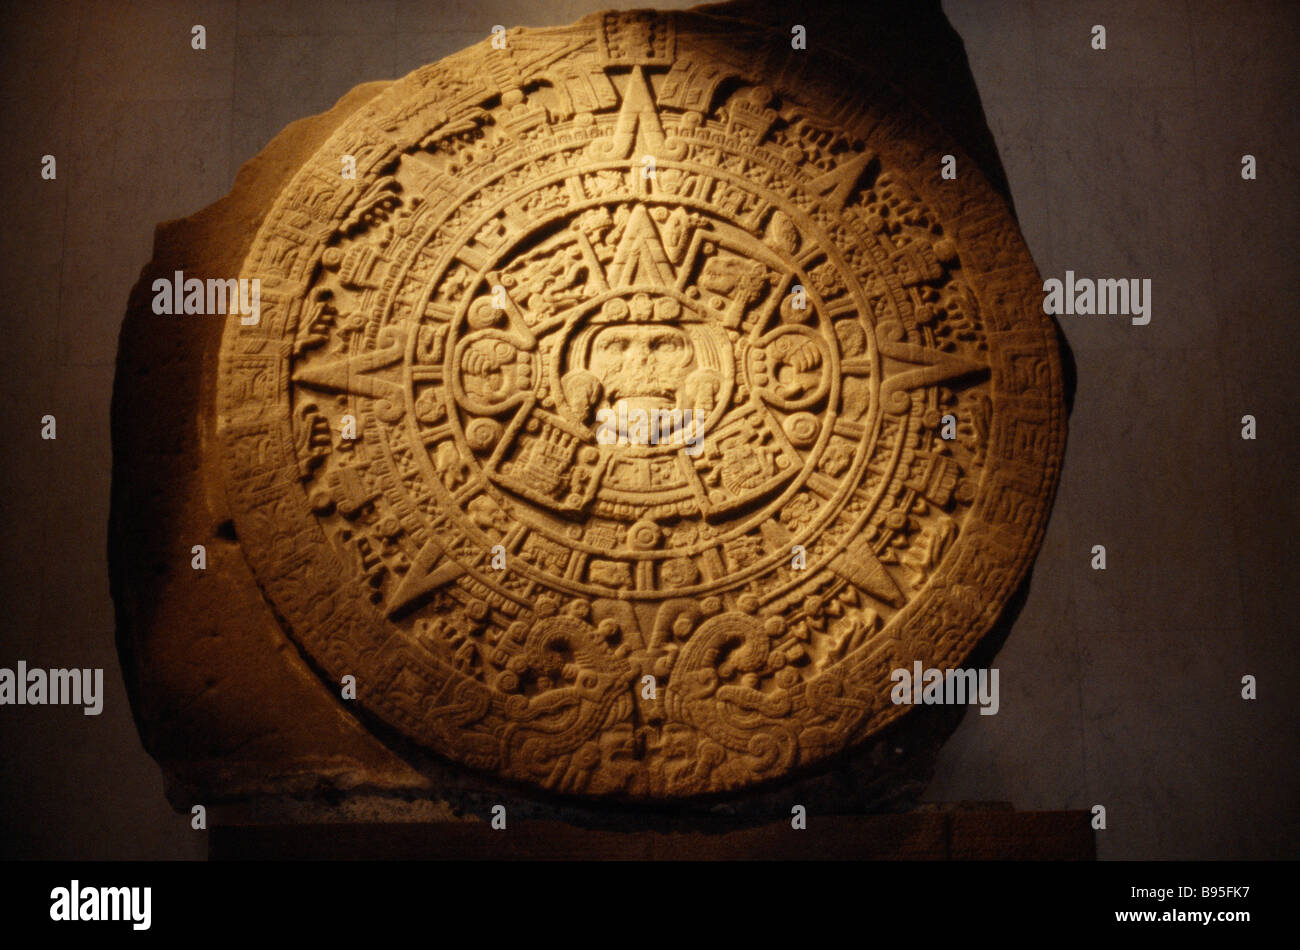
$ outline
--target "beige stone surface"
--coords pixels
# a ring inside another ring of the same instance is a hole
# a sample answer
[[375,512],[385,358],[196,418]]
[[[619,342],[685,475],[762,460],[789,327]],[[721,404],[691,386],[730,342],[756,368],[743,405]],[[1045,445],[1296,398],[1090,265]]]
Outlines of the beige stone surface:
[[[504,50],[485,42],[391,84],[358,88],[328,114],[283,135],[242,172],[231,197],[160,236],[154,259],[137,288],[120,355],[114,538],[120,628],[146,743],[183,786],[225,794],[301,790],[315,783],[441,794],[500,778],[542,791],[651,801],[743,790],[803,773],[888,730],[906,710],[888,698],[894,668],[961,666],[1002,611],[1040,542],[1064,447],[1064,402],[1054,330],[1040,310],[1040,280],[1004,203],[949,141],[881,79],[790,48],[788,37],[742,23],[695,15],[600,14],[563,29],[509,31]],[[153,276],[258,279],[260,321],[195,317],[193,336],[159,340],[148,309]],[[691,412],[694,425],[665,445],[602,437],[602,422],[644,412]],[[182,427],[180,447],[138,421],[152,403],[147,374],[170,381],[157,412]],[[176,571],[177,555],[194,540],[210,547],[207,572]],[[132,514],[170,518],[133,545]],[[959,181],[939,179],[942,155],[959,155]],[[340,699],[342,677],[356,677],[356,700]]]

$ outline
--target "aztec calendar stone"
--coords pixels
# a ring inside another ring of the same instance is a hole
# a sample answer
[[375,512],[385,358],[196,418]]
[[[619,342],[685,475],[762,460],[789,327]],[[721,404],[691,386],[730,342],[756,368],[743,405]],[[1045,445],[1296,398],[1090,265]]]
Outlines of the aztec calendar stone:
[[1059,354],[1035,269],[1006,205],[963,156],[957,182],[940,178],[943,156],[958,151],[888,84],[764,29],[692,14],[600,13],[565,28],[512,30],[397,81],[346,120],[274,200],[239,274],[261,282],[261,318],[254,326],[231,318],[222,337],[217,402],[223,475],[241,549],[284,628],[325,682],[353,676],[362,714],[420,748],[491,775],[559,793],[652,800],[741,790],[806,769],[875,735],[909,708],[890,701],[893,669],[960,667],[1024,578],[1043,532],[1064,445],[1064,408]]

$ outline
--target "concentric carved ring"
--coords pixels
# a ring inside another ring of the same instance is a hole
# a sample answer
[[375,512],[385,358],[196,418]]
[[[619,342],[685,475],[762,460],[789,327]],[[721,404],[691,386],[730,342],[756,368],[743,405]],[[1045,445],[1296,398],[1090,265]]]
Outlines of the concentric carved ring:
[[[989,628],[1032,559],[1055,485],[1064,433],[1060,366],[1034,268],[1005,207],[967,161],[959,185],[937,176],[947,145],[886,85],[754,28],[689,14],[607,13],[558,29],[510,31],[504,50],[485,43],[407,76],[348,119],[294,178],[264,220],[241,276],[261,280],[262,320],[253,327],[232,320],[223,339],[219,405],[227,488],[242,548],[290,634],[327,677],[356,676],[358,704],[379,721],[447,758],[558,792],[662,799],[743,788],[810,765],[878,731],[904,711],[889,702],[890,670],[903,665],[957,666]],[[343,157],[355,160],[356,178],[339,174]]]

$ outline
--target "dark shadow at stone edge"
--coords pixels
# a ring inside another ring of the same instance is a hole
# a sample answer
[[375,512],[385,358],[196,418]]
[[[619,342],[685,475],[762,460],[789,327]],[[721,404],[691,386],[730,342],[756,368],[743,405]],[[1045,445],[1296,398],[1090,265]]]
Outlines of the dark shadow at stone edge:
[[[121,334],[112,408],[113,480],[108,552],[119,649],[132,708],[146,749],[162,763],[172,805],[186,812],[191,801],[243,801],[247,795],[204,768],[186,768],[197,744],[214,760],[239,748],[220,723],[203,726],[173,715],[188,699],[160,692],[149,671],[167,649],[155,610],[154,593],[188,569],[188,545],[178,542],[196,531],[236,552],[238,543],[216,512],[208,525],[195,524],[193,493],[212,492],[211,478],[197,471],[200,451],[215,451],[203,414],[212,408],[211,376],[195,369],[217,358],[220,332],[162,333],[147,318],[150,280],[185,266],[185,247],[205,248],[206,226],[228,214],[228,197],[183,222],[159,226],[153,263],[141,272]],[[559,818],[591,828],[716,831],[788,817],[793,802],[819,813],[901,812],[916,806],[933,774],[939,749],[967,713],[964,707],[929,706],[916,709],[863,745],[805,772],[745,792],[660,805],[606,801],[592,802],[548,794],[467,771],[429,755],[369,716],[358,716],[335,701],[340,736],[358,725],[426,779],[428,784],[340,785],[324,775],[284,799],[325,813],[346,799],[363,794],[392,803],[439,798],[458,812],[486,813],[491,804],[509,801],[513,818]],[[762,0],[697,7],[696,12],[773,24],[806,25],[811,51],[821,44],[888,77],[963,149],[1012,208],[1010,192],[960,40],[937,3],[803,3],[795,14],[786,4]],[[276,183],[257,216],[248,218],[242,246],[232,261],[201,260],[235,272],[288,168],[273,144],[241,170],[239,178]],[[989,667],[1026,602],[1032,573],[1028,573],[966,663],[971,667]],[[1073,405],[1076,364],[1058,327],[1068,414]],[[380,82],[346,95],[329,114],[346,115],[384,87]],[[310,658],[296,651],[302,670],[318,674]],[[258,609],[271,608],[258,592]]]

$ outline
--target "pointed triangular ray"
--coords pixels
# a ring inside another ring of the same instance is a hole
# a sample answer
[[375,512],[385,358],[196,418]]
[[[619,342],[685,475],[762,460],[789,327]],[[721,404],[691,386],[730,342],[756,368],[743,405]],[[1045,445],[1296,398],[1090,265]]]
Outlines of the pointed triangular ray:
[[[905,597],[866,541],[859,536],[832,560],[829,565],[831,570],[861,590],[885,604],[897,607],[904,605]],[[777,521],[769,521],[760,526],[765,542],[772,549],[791,551],[794,535]]]
[[657,111],[653,96],[641,67],[636,65],[629,76],[612,138],[598,145],[595,151],[603,157],[621,159],[650,155],[668,158],[682,158],[685,151],[684,142],[669,148]]
[[[894,413],[905,411],[909,402],[906,396],[907,391],[989,371],[987,366],[914,344],[880,341],[879,348],[881,355],[886,358],[885,375],[881,388],[882,401],[887,410]],[[895,364],[903,364],[914,368],[900,370],[889,366],[891,361]]]
[[833,168],[810,182],[809,186],[815,193],[825,196],[830,209],[837,212],[842,210],[865,168],[874,157],[874,153],[868,151],[860,153]]
[[399,341],[397,345],[335,359],[306,361],[293,370],[294,383],[329,392],[352,393],[382,399],[401,401],[402,387],[395,381],[364,374],[398,363],[403,358],[404,349]]
[[400,582],[390,596],[386,608],[387,614],[391,618],[409,611],[420,605],[440,587],[452,581],[466,573],[466,569],[459,564],[444,557],[444,548],[438,540],[431,537],[421,550]]
[[399,402],[402,398],[401,386],[393,381],[377,377],[354,373],[346,360],[337,360],[330,363],[308,366],[297,369],[293,375],[294,383],[327,392],[348,393]]
[[829,566],[836,573],[865,592],[885,603],[895,607],[901,607],[905,601],[903,593],[865,540],[860,535],[832,560]]
[[609,269],[608,281],[611,288],[627,287],[637,284],[653,284],[665,287],[671,286],[675,276],[657,227],[644,206],[638,205],[632,211]]

